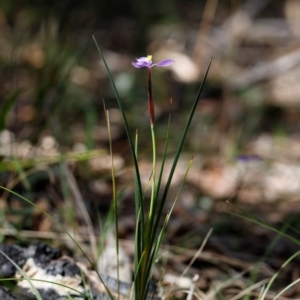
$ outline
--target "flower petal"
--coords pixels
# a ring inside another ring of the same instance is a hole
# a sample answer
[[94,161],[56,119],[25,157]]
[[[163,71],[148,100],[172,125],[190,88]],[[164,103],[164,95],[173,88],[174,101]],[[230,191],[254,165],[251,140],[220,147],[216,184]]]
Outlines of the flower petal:
[[132,64],[135,68],[139,68],[146,67],[146,66],[140,63],[136,62],[132,62]]
[[160,66],[165,67],[163,66],[168,66],[174,63],[175,61],[171,59],[167,59],[162,61],[161,61],[152,65],[152,66],[157,65],[155,66]]
[[149,61],[148,57],[139,57],[141,58],[137,58],[135,59],[139,62],[149,62]]
[[139,57],[141,58],[136,58],[136,62],[132,62],[132,65],[137,68],[148,67],[149,69],[152,65],[152,61],[147,58],[149,57]]

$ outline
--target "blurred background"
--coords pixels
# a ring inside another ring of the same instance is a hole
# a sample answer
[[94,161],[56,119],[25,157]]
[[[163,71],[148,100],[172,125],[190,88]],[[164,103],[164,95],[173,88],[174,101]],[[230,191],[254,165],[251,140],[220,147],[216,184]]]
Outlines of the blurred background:
[[[172,111],[169,150],[167,164],[169,168],[197,90],[211,58],[212,64],[173,182],[168,208],[174,199],[189,161],[193,157],[194,161],[170,223],[167,242],[195,249],[201,244],[206,233],[213,226],[214,231],[208,243],[208,251],[249,262],[258,261],[276,235],[261,226],[254,225],[228,213],[233,211],[243,215],[241,209],[279,229],[286,225],[285,230],[295,237],[299,228],[300,156],[300,2],[296,0],[275,1],[269,0],[212,0],[208,1],[178,0],[153,1],[121,0],[102,1],[0,0],[0,185],[18,192],[58,218],[66,226],[75,227],[84,235],[86,230],[78,202],[84,203],[98,233],[99,221],[109,210],[111,202],[111,176],[108,149],[108,134],[103,105],[109,110],[120,206],[120,237],[131,238],[134,227],[132,163],[121,116],[108,77],[93,40],[93,34],[102,49],[124,105],[132,133],[139,132],[139,157],[143,183],[146,184],[151,173],[151,146],[149,142],[149,120],[147,108],[147,69],[134,69],[131,64],[135,58],[152,54],[154,62],[168,58],[177,62],[168,68],[153,68],[153,75],[158,151],[162,155],[170,111]],[[31,238],[48,238],[43,232],[52,232],[57,229],[41,212],[3,189],[0,193],[1,218],[1,241],[8,240],[20,232],[17,238],[24,242]],[[273,248],[266,262],[275,269],[299,247],[287,239],[281,239]],[[201,269],[209,262],[200,262]]]

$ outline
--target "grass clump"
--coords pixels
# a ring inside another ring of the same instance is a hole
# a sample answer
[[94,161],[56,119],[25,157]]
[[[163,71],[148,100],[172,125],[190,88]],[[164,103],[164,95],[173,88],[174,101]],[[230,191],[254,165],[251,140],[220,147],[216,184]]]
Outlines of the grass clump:
[[[152,168],[150,190],[151,188],[150,205],[145,205],[145,197],[141,181],[138,160],[138,134],[136,134],[135,143],[130,133],[130,129],[122,102],[110,71],[100,47],[94,37],[97,48],[106,68],[113,90],[121,112],[134,164],[135,174],[135,203],[136,219],[135,242],[134,265],[134,281],[135,299],[142,300],[147,298],[152,276],[153,268],[164,235],[171,212],[170,210],[164,218],[164,208],[172,180],[187,134],[209,70],[210,64],[207,69],[197,94],[190,112],[174,157],[171,169],[166,184],[163,188],[161,184],[167,154],[170,125],[170,119],[164,151],[162,158],[161,170],[157,171],[155,125],[154,102],[152,90],[152,67],[157,66],[163,67],[172,64],[173,60],[167,59],[156,64],[152,63],[152,56],[142,57],[132,63],[134,67],[139,68],[145,67],[148,71],[148,104],[150,120],[150,125],[152,148]],[[149,209],[145,208],[149,206]]]

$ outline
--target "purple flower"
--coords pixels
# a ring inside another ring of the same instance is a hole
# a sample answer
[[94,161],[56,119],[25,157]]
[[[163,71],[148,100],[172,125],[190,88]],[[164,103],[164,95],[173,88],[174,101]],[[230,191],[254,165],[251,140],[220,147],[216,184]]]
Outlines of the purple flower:
[[137,58],[135,62],[132,62],[132,65],[137,68],[141,68],[144,67],[148,68],[148,105],[149,109],[150,121],[151,126],[155,125],[154,124],[154,104],[152,90],[152,77],[151,68],[154,66],[160,66],[165,67],[163,66],[168,66],[174,63],[174,60],[168,59],[161,61],[157,63],[152,63],[152,55],[148,55],[147,57],[143,57]]
[[170,59],[168,59],[161,61],[157,63],[152,63],[152,55],[148,55],[147,57],[141,57],[136,59],[136,62],[132,62],[132,65],[137,68],[148,67],[146,68],[151,68],[156,65],[156,66],[160,66],[165,67],[163,66],[168,66],[174,63],[174,60]]

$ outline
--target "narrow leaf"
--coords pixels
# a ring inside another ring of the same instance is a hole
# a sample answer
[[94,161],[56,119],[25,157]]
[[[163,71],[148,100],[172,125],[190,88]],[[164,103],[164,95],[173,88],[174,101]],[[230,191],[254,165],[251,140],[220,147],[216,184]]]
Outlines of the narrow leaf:
[[[171,169],[163,194],[160,206],[158,212],[158,216],[162,215],[163,209],[168,193],[174,173],[183,147],[188,131],[198,103],[203,88],[210,68],[211,64],[212,61],[210,61],[203,79],[196,96],[186,124],[180,141],[177,149],[173,163]],[[155,235],[157,231],[159,224],[159,218],[157,218],[153,230],[153,235]]]
[[135,150],[134,146],[130,132],[129,127],[125,113],[125,111],[118,92],[111,73],[103,54],[101,49],[98,44],[94,36],[92,36],[95,43],[98,51],[103,61],[106,70],[116,98],[118,105],[120,109],[126,132],[131,152],[132,157],[134,162],[135,171],[137,179],[137,183],[139,191],[139,196],[141,200],[142,198],[142,189],[140,176],[137,159],[135,154]]
[[11,109],[13,104],[14,104],[17,99],[17,98],[20,93],[20,91],[17,91],[13,92],[11,96],[10,96],[6,99],[2,108],[0,111],[0,131],[2,131],[6,126],[6,119]]

